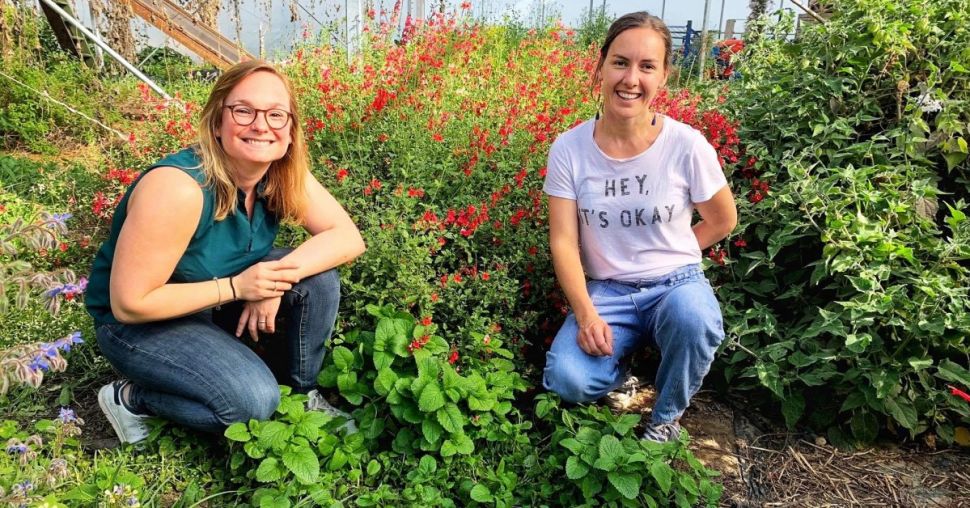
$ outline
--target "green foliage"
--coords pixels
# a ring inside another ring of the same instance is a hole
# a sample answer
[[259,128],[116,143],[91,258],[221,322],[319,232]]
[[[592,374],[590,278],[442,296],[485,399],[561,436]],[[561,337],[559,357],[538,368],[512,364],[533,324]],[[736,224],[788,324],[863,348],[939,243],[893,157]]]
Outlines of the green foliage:
[[[414,317],[387,307],[368,306],[368,311],[376,320],[375,331],[353,331],[338,341],[317,380],[325,387],[336,387],[341,395],[351,404],[364,406],[357,412],[362,433],[369,439],[377,439],[384,435],[393,436],[392,449],[397,453],[435,452],[446,458],[456,455],[469,455],[475,452],[475,440],[500,441],[511,439],[528,426],[516,426],[509,418],[516,391],[524,390],[525,382],[509,360],[512,356],[499,339],[485,340],[480,333],[468,340],[461,354],[436,333],[436,324],[418,324]],[[486,348],[490,351],[488,358],[479,358]],[[469,373],[464,376],[457,371],[462,367]],[[470,347],[479,344],[477,352]]]
[[671,506],[688,507],[701,505],[716,506],[721,494],[721,487],[712,480],[716,472],[706,469],[687,450],[686,433],[676,442],[661,444],[639,439],[635,432],[642,416],[635,414],[614,415],[606,408],[589,406],[568,410],[560,408],[556,396],[545,394],[537,397],[536,416],[544,422],[553,425],[549,448],[543,453],[551,471],[547,472],[553,478],[567,477],[569,481],[561,481],[546,485],[550,499],[558,499],[560,503],[577,506],[576,500],[584,499],[582,506]]
[[282,395],[276,419],[264,422],[252,420],[247,423],[236,423],[226,428],[225,435],[231,443],[230,470],[259,485],[252,494],[253,504],[260,506],[289,506],[291,501],[308,499],[319,505],[328,505],[335,501],[330,485],[330,478],[335,472],[359,476],[367,453],[364,447],[364,436],[359,433],[348,434],[338,430],[342,422],[322,412],[305,410],[306,395],[290,395],[289,387],[281,387]]
[[967,25],[970,2],[953,0],[925,4],[917,1],[848,0],[835,3],[833,16],[826,24],[809,27],[795,43],[776,40],[772,31],[785,33],[788,26],[766,26],[758,42],[746,50],[741,70],[744,79],[733,88],[726,106],[735,113],[750,159],[734,177],[734,190],[747,193],[737,234],[745,242],[728,246],[736,256],[724,271],[716,272],[728,333],[733,339],[724,370],[733,387],[765,387],[779,402],[788,425],[803,422],[828,433],[834,442],[871,441],[886,424],[912,437],[930,430],[950,442],[956,422],[970,422],[970,406],[945,392],[947,382],[967,386],[970,326],[967,207],[969,167],[965,149],[970,117],[970,90],[966,86],[970,41]]

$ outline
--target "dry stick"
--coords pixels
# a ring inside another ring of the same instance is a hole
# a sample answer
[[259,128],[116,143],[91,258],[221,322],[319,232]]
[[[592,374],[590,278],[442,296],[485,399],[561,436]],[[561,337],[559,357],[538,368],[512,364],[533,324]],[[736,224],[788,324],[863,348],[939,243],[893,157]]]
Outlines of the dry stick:
[[0,74],[15,83],[31,91],[39,96],[57,104],[91,122],[107,130],[116,134],[120,139],[124,141],[128,139],[126,135],[110,127],[95,119],[90,117],[84,113],[73,108],[67,104],[60,101],[50,96],[47,91],[41,91],[37,90],[9,75],[1,71]]

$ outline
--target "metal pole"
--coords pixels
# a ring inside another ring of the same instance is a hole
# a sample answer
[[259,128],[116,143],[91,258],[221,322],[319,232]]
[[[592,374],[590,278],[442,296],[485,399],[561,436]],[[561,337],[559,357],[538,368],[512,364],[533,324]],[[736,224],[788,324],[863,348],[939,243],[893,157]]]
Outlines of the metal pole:
[[723,38],[724,36],[723,26],[724,20],[725,0],[722,0],[721,5],[720,15],[718,27],[719,38]]
[[703,80],[704,76],[707,47],[707,35],[708,31],[707,28],[710,4],[710,0],[705,0],[703,20],[700,45],[699,50],[699,79]]
[[665,16],[665,12],[666,0],[662,0],[662,5],[661,16],[661,20],[664,20]]
[[86,36],[139,79],[151,88],[157,93],[169,101],[173,98],[165,92],[165,91],[109,46],[72,16],[59,7],[51,0],[40,0],[64,19],[80,30]]
[[588,10],[590,20],[594,19],[593,18],[593,0],[590,0],[589,5],[589,12]]

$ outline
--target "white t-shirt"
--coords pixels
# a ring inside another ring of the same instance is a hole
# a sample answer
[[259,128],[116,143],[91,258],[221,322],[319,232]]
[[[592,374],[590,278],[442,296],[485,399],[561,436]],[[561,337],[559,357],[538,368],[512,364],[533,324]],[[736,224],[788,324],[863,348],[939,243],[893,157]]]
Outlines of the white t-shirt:
[[548,195],[576,201],[582,265],[590,278],[635,281],[663,275],[683,266],[701,262],[701,253],[691,226],[693,204],[709,200],[727,184],[715,150],[698,130],[665,116],[661,131],[654,143],[645,151],[631,158],[615,159],[602,152],[593,140],[594,120],[589,120],[560,135],[551,146],[544,189]]

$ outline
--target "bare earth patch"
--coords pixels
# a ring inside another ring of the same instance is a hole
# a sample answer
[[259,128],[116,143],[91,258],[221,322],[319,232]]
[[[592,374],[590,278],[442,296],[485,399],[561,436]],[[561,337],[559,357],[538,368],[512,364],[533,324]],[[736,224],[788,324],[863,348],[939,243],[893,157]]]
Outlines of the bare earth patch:
[[[734,507],[840,507],[847,506],[938,507],[970,507],[970,449],[958,448],[935,451],[890,443],[858,451],[841,450],[825,443],[824,439],[787,431],[760,417],[738,409],[738,403],[719,400],[717,393],[703,392],[697,395],[681,420],[681,424],[691,435],[690,448],[697,458],[708,467],[721,472],[720,482],[725,486],[720,505]],[[633,395],[623,411],[641,412],[647,422],[656,394],[652,386],[644,386]]]

